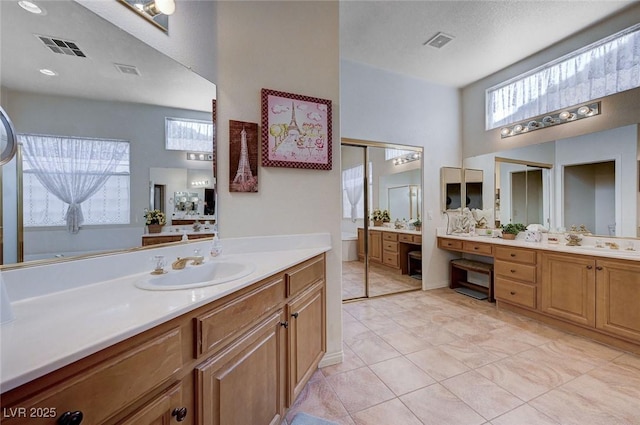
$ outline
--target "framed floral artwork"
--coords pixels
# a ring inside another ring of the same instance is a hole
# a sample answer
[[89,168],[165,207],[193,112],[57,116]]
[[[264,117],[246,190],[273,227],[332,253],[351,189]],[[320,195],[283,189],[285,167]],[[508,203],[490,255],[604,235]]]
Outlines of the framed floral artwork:
[[281,92],[262,88],[261,94],[262,124],[262,166],[300,168],[320,170],[332,170],[332,146],[331,101],[307,96]]

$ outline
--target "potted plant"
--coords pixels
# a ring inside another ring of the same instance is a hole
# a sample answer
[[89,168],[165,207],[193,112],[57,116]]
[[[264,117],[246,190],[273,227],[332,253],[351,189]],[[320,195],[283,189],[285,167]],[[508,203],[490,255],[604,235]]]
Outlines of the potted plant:
[[160,210],[155,209],[153,210],[146,210],[144,215],[148,229],[149,233],[160,233],[163,227],[166,223],[166,215]]
[[422,223],[419,217],[413,222],[413,226],[414,225],[416,231],[421,231]]
[[388,222],[390,222],[390,218],[389,213],[387,210],[382,210],[375,208],[377,209],[374,209],[371,215],[371,219],[373,220],[375,226],[379,227],[383,225],[383,223]]
[[503,239],[515,239],[518,233],[519,233],[527,229],[523,223],[509,223],[501,226]]

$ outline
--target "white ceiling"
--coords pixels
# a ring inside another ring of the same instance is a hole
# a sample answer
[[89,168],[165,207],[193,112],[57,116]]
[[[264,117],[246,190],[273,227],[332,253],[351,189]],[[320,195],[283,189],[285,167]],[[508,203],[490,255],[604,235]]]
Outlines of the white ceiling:
[[[366,1],[342,0],[340,4],[340,58],[360,62],[379,68],[450,86],[462,87],[492,74],[606,18],[637,1],[592,0],[552,1],[480,1],[399,1]],[[455,39],[440,49],[422,45],[440,31]]]

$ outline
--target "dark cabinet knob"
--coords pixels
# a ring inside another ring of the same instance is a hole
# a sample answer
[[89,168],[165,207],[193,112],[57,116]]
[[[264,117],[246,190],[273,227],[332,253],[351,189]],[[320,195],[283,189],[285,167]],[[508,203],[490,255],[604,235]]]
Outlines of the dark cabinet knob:
[[515,257],[517,255],[515,253],[511,253],[510,255],[511,257]]
[[517,293],[514,291],[510,291],[510,295],[514,295]]
[[181,422],[184,421],[187,415],[187,408],[185,407],[179,407],[181,408],[177,408],[173,409],[172,414],[176,419],[177,422]]
[[288,321],[283,321],[285,322],[280,322],[280,326],[285,327],[283,328],[288,328]]
[[474,250],[478,250],[479,248],[480,247],[476,246],[475,245]]
[[602,266],[598,266],[597,265],[596,270],[600,271],[604,269],[603,268]]
[[517,271],[514,269],[510,269],[511,274],[512,273],[515,273]]
[[76,411],[72,412],[68,411],[61,415],[58,419],[57,424],[60,425],[78,425],[82,423],[83,417],[83,413],[80,411]]
[[586,267],[589,271],[590,270],[593,268],[591,265],[587,265]]
[[296,312],[290,315],[292,316],[292,317],[297,319],[299,315],[299,314],[300,313]]

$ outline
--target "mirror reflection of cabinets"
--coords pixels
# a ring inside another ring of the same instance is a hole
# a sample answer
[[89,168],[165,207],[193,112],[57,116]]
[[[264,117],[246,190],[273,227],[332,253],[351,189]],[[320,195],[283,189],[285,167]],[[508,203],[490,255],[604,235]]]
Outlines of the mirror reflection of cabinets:
[[[154,198],[155,188],[150,192],[148,170],[152,168],[174,168],[208,170],[212,188],[215,181],[213,162],[188,160],[184,151],[169,151],[165,149],[165,117],[205,121],[212,121],[212,101],[216,96],[215,85],[92,12],[74,0],[46,2],[47,16],[38,16],[25,12],[14,2],[0,2],[2,53],[2,93],[3,107],[10,114],[17,134],[29,133],[126,140],[130,142],[129,208],[126,222],[108,226],[84,225],[76,237],[72,237],[61,227],[21,228],[18,218],[7,224],[5,215],[4,244],[5,264],[23,260],[17,253],[24,248],[24,259],[49,259],[55,256],[71,256],[130,248],[140,246],[140,236],[144,231],[143,211],[150,206],[150,196]],[[67,57],[53,53],[33,34],[62,35],[77,42],[87,58]],[[18,166],[2,167],[4,211],[18,208],[18,194],[11,194],[23,177]],[[37,73],[44,64],[56,68],[57,76],[48,78]],[[190,187],[184,184],[179,188],[168,190],[162,201],[166,206],[174,191],[186,190],[192,192]],[[113,64],[128,64],[138,75],[124,74]],[[23,248],[18,237],[23,232]]]
[[486,187],[494,187],[493,193],[484,192],[484,205],[495,205],[494,217],[497,224],[521,222],[525,224],[540,223],[552,229],[568,229],[573,225],[584,225],[595,235],[607,236],[638,237],[639,214],[638,206],[640,204],[638,174],[639,135],[637,123],[599,132],[466,158],[464,162],[465,167],[484,170]]

